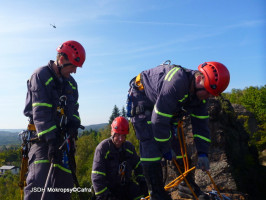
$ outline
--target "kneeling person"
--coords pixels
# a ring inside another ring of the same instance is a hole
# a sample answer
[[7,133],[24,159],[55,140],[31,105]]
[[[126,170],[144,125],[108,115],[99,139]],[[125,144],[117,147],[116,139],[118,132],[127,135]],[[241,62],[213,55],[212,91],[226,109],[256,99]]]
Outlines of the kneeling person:
[[[94,157],[91,177],[97,200],[107,200],[111,199],[124,200],[138,200],[146,195],[147,195],[147,188],[146,184],[145,179],[142,173],[142,167],[139,156],[136,153],[134,146],[128,141],[126,141],[126,136],[129,132],[129,126],[128,121],[122,116],[115,118],[111,125],[111,137],[102,141],[97,147],[95,151]],[[133,170],[136,177],[136,183],[132,179],[132,172]]]

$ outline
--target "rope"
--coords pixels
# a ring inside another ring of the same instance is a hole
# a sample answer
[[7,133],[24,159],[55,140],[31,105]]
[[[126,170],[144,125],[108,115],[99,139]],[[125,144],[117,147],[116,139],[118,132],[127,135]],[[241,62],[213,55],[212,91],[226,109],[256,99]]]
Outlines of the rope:
[[[196,169],[196,167],[195,166],[189,169],[189,165],[187,153],[186,142],[183,129],[183,121],[179,121],[177,130],[180,147],[181,154],[183,159],[184,167],[184,172],[181,171],[180,167],[174,157],[172,160],[181,175],[179,176],[164,187],[165,190],[167,191],[176,186],[177,186],[184,180],[191,191],[195,199],[198,200],[198,198],[191,186],[187,180],[186,177],[191,171]],[[221,200],[223,200],[223,198],[214,181],[209,172],[210,171],[206,171],[215,189],[218,193]],[[150,196],[148,196],[144,198],[146,199],[150,199]]]
[[219,190],[213,179],[210,174],[209,171],[206,171],[206,172],[208,175],[213,185],[219,196],[221,200],[223,200],[223,199],[222,195],[221,195]]

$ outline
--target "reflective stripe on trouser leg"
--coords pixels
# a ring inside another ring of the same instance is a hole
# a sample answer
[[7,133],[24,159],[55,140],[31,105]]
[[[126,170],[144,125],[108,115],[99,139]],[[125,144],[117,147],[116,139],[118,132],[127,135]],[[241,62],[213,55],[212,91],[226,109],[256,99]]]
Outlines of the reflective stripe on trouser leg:
[[[40,162],[40,160],[44,161],[48,160],[47,156],[48,152],[48,148],[47,144],[43,142],[38,142],[40,143],[33,144],[30,150],[29,155],[29,172],[26,180],[27,184],[24,190],[24,200],[41,199],[42,191],[33,191],[36,190],[44,187],[50,166],[50,162]],[[50,181],[48,185],[49,188],[73,188],[72,174],[64,171],[57,167],[54,167],[53,172],[50,177]],[[61,199],[70,200],[71,196],[71,193],[55,192],[47,192],[45,195],[45,200],[54,200]]]
[[137,137],[140,142],[140,148],[141,162],[160,162],[161,158],[161,153],[158,146],[157,142],[155,141],[153,136],[151,124],[148,124],[146,120],[144,120],[137,122],[133,123],[133,124],[136,134]]

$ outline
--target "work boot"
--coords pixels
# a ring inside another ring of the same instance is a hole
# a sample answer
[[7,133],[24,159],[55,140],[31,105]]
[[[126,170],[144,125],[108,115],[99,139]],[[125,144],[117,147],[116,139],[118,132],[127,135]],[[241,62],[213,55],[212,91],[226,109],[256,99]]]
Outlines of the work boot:
[[146,162],[144,163],[143,164],[143,171],[146,181],[150,195],[150,200],[171,200],[171,199],[167,192],[164,190],[163,177],[161,165],[159,162]]
[[[178,185],[178,193],[181,198],[194,199],[194,197],[191,191],[185,182],[184,181],[182,182]],[[210,199],[209,195],[208,195],[203,192],[198,188],[194,186],[194,185],[190,183],[190,185],[195,193],[199,200],[210,200]]]
[[[200,187],[196,184],[193,178],[189,173],[186,177],[186,179],[190,185],[194,192],[198,198],[200,200],[210,200],[210,199],[209,195],[208,195],[202,191],[201,191]],[[185,182],[186,181],[182,181],[178,186],[178,193],[181,198],[185,198],[194,199],[194,197],[190,189]]]

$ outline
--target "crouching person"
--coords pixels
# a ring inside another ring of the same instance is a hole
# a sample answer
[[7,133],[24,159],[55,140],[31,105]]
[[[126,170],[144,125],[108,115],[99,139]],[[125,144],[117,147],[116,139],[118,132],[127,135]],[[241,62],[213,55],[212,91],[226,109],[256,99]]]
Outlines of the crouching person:
[[[102,141],[97,147],[95,151],[93,162],[92,173],[91,177],[97,200],[138,200],[144,197],[147,193],[147,188],[146,184],[145,179],[142,173],[142,167],[139,156],[136,153],[134,146],[128,141],[126,141],[126,136],[129,132],[129,122],[122,116],[115,118],[111,125],[111,137]],[[133,181],[132,174],[133,170],[137,181]]]

